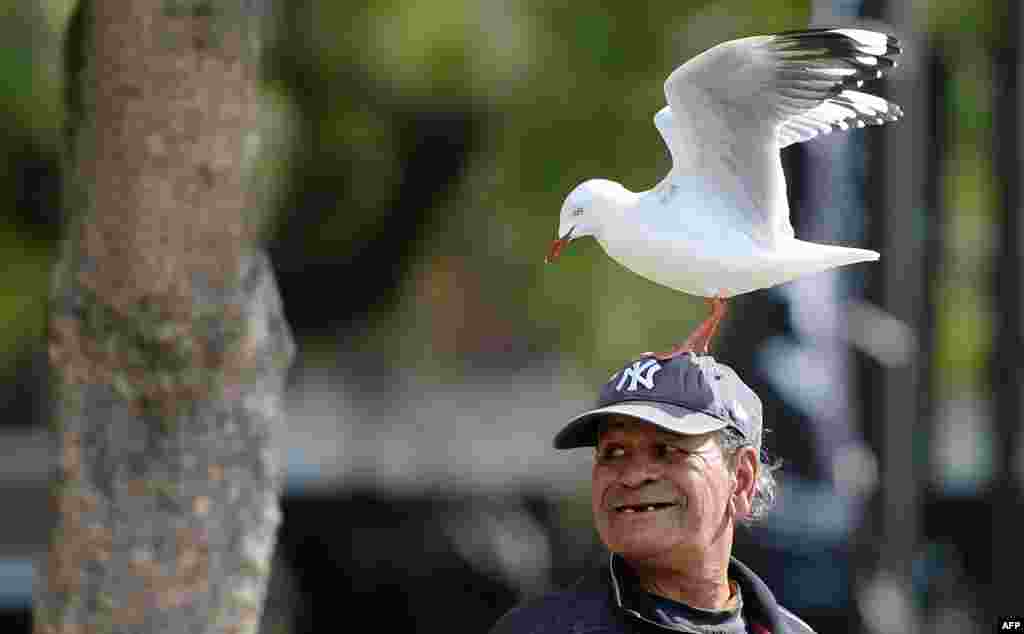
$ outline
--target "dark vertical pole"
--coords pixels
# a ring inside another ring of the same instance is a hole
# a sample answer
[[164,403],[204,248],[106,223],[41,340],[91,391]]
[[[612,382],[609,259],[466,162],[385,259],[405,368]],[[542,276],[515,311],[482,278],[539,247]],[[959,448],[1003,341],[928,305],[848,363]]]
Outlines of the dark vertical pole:
[[[921,116],[926,118],[927,137],[923,139],[926,156],[924,205],[926,210],[922,254],[922,296],[917,330],[918,356],[918,402],[919,422],[917,436],[919,464],[919,490],[924,490],[930,475],[929,467],[938,409],[938,396],[935,391],[935,360],[938,307],[937,278],[944,275],[946,243],[947,209],[943,196],[945,174],[944,161],[951,143],[948,98],[949,71],[942,52],[930,46],[921,55],[921,74],[928,79],[926,87],[930,98],[922,106]],[[928,532],[927,526],[919,526],[922,535]]]
[[994,393],[995,466],[993,498],[992,586],[988,594],[991,617],[1019,613],[1021,604],[1019,592],[1014,592],[1024,561],[1024,552],[1020,539],[1020,517],[1024,510],[1024,497],[1017,468],[1022,416],[1022,388],[1024,384],[1022,333],[1022,261],[1021,244],[1024,225],[1021,220],[1021,127],[1019,123],[1021,102],[1019,77],[1021,61],[1020,46],[1022,11],[1016,0],[1006,2],[1007,14],[1002,22],[1004,31],[995,54],[994,83],[994,141],[996,168],[1001,189],[1000,231],[994,283],[996,332],[991,361],[992,381]]
[[944,268],[946,241],[944,228],[947,224],[947,207],[943,198],[945,172],[943,168],[950,143],[950,128],[948,98],[949,69],[941,52],[929,45],[926,55],[928,86],[931,97],[923,114],[928,117],[928,136],[930,141],[926,146],[927,157],[926,186],[926,207],[929,211],[926,221],[923,267],[924,279],[919,334],[921,416],[926,426],[927,440],[929,445],[934,437],[937,400],[934,388],[934,367],[938,308],[935,278]]
[[904,108],[906,118],[886,128],[872,167],[874,208],[871,217],[874,245],[881,253],[880,267],[873,285],[873,297],[883,310],[906,325],[918,336],[908,365],[873,366],[870,376],[875,439],[881,451],[880,487],[878,504],[875,582],[889,593],[899,593],[901,609],[877,616],[876,629],[886,632],[918,632],[918,616],[913,607],[911,570],[919,545],[921,530],[922,473],[927,458],[928,426],[922,410],[921,389],[927,385],[926,362],[922,355],[921,328],[927,282],[924,258],[930,220],[929,171],[937,159],[930,145],[929,99],[931,91],[926,41],[916,28],[911,3],[896,0],[878,3],[878,16],[890,25],[904,45],[899,68],[890,74],[886,96]]

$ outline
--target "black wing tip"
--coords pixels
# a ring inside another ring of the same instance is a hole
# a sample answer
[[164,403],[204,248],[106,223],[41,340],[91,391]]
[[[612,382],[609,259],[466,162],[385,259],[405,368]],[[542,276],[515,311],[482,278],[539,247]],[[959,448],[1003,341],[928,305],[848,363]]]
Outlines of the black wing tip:
[[852,52],[863,52],[864,44],[841,32],[847,30],[856,30],[885,36],[885,52],[878,57],[896,56],[902,53],[903,49],[898,39],[889,34],[874,30],[857,27],[849,27],[835,26],[799,30],[781,31],[770,35],[782,41],[787,41],[795,45],[802,45],[809,44],[808,40],[818,40],[817,44],[824,46],[830,50],[837,49],[846,49]]
[[[821,63],[831,60],[839,66],[851,69],[852,73],[843,77],[835,77],[835,82],[844,87],[859,87],[866,81],[883,78],[883,72],[897,67],[898,63],[890,57],[900,54],[902,50],[893,36],[876,31],[854,27],[824,27],[793,31],[786,31],[772,34],[774,47],[784,64],[804,72],[815,73],[815,67],[820,67]],[[880,48],[881,43],[867,44],[840,31],[853,29],[886,36],[884,52]]]
[[815,36],[827,33],[834,34],[841,37],[847,37],[840,32],[852,30],[862,31],[880,35],[885,35],[887,39],[887,44],[891,46],[899,46],[899,41],[895,36],[878,30],[857,25],[830,25],[832,26],[811,27],[802,29],[786,30],[772,33],[771,35],[800,37]]

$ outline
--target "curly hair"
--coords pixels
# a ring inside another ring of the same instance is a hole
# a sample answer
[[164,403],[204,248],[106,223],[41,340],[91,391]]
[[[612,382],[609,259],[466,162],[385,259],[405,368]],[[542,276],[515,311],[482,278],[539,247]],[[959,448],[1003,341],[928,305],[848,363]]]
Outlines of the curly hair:
[[[772,458],[762,449],[758,456],[759,466],[758,475],[753,498],[751,502],[751,512],[739,522],[748,526],[763,518],[775,504],[777,487],[774,472],[782,466],[782,460]],[[741,448],[754,445],[734,430],[727,428],[723,428],[716,433],[716,439],[722,451],[730,470],[736,470],[736,456]]]

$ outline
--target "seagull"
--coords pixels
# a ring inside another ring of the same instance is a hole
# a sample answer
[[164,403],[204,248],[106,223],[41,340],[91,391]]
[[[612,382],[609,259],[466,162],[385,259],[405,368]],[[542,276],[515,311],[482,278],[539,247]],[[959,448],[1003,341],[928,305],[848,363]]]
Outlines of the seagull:
[[836,267],[880,258],[876,251],[814,243],[797,239],[791,223],[780,149],[835,131],[881,124],[901,118],[902,109],[882,98],[859,90],[865,80],[877,79],[896,65],[892,58],[901,52],[897,40],[883,33],[856,28],[820,28],[748,37],[718,44],[680,65],[663,84],[667,105],[655,114],[654,123],[668,149],[673,165],[665,177],[651,189],[636,193],[609,179],[586,179],[568,194],[560,211],[558,234],[545,261],[555,261],[569,241],[592,235],[613,260],[649,280],[685,293],[707,298],[711,313],[684,342],[655,357],[663,360],[689,351],[706,353],[725,312],[728,298]]

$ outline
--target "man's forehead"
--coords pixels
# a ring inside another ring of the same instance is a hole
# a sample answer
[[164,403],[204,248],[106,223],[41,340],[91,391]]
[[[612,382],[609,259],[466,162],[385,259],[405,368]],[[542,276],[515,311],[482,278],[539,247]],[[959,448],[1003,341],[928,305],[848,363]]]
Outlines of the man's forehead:
[[648,433],[660,437],[676,439],[687,439],[705,435],[704,434],[694,435],[683,434],[671,431],[644,420],[620,414],[614,414],[608,416],[599,423],[598,430],[598,440],[607,434],[617,432],[633,432]]

